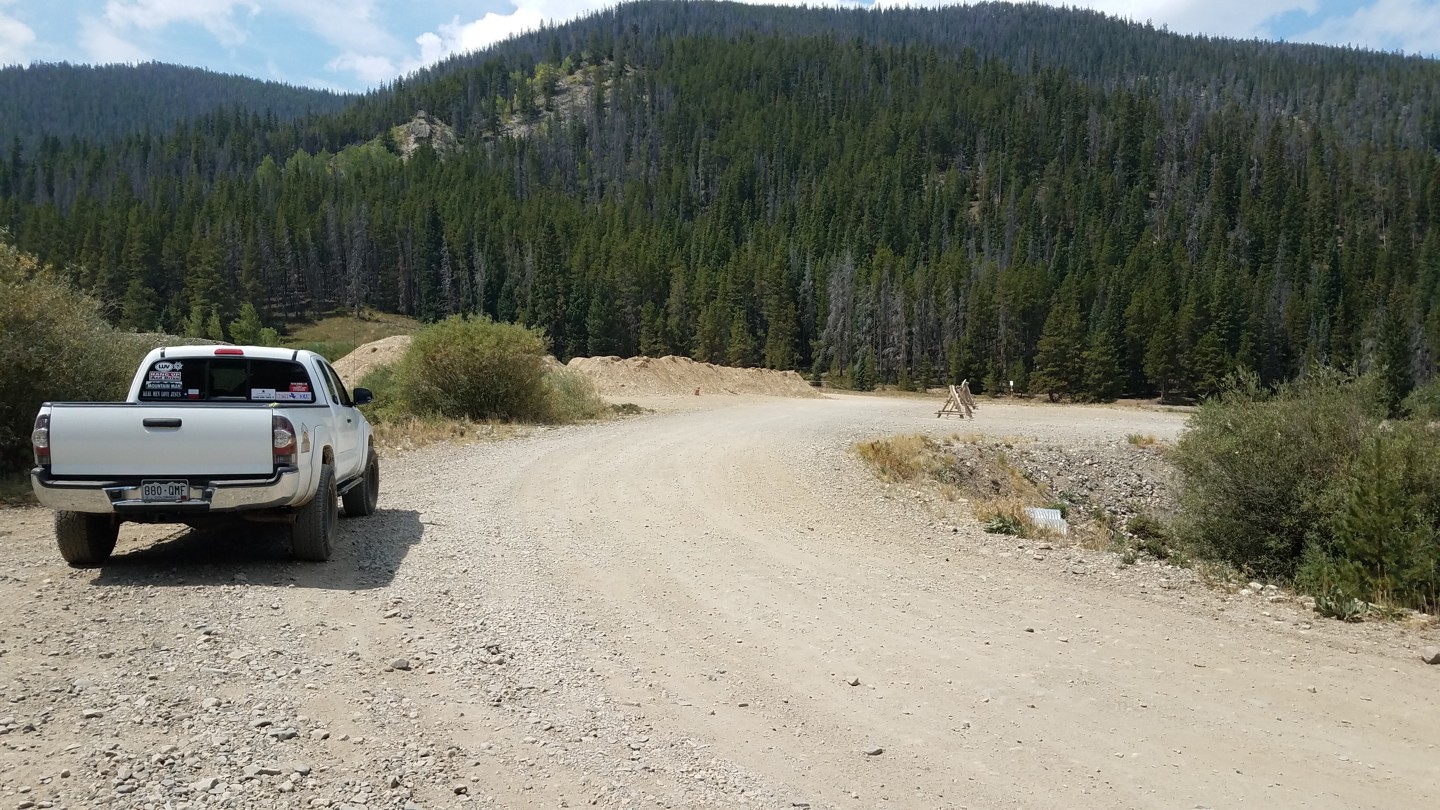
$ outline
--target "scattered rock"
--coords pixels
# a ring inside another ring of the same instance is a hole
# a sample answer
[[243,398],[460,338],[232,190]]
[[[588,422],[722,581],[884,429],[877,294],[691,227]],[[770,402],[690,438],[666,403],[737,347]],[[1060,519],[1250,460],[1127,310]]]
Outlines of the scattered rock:
[[96,719],[101,718],[105,715],[101,711],[94,709],[91,709],[82,711],[82,717],[86,719]]
[[846,683],[850,686],[859,686],[861,682],[858,677],[851,677],[846,680]]
[[457,782],[452,785],[452,790],[455,795],[467,795],[469,791],[467,784]]
[[1421,655],[1422,660],[1428,664],[1435,665],[1440,664],[1440,647],[1434,646],[1428,646],[1422,650]]
[[878,746],[875,746],[864,749],[862,753],[867,756],[878,756],[884,753],[883,747]]
[[409,659],[405,658],[396,658],[390,662],[389,666],[395,670],[408,671],[411,669],[411,663]]

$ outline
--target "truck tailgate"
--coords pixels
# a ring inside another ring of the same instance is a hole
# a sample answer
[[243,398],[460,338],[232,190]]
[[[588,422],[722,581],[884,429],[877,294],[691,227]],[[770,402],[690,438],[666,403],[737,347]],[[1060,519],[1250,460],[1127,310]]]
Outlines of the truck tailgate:
[[270,475],[273,470],[271,411],[269,407],[240,405],[199,405],[181,406],[134,404],[53,404],[50,423],[52,475],[105,477]]

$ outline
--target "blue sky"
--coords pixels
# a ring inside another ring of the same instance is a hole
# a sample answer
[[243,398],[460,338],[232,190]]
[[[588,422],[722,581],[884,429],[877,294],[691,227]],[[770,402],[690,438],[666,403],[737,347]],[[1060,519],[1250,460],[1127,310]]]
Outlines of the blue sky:
[[[317,87],[347,90],[368,89],[454,53],[475,50],[548,21],[560,22],[610,4],[604,0],[0,0],[0,64],[52,61],[103,63],[157,60]],[[1070,0],[1069,5],[1088,7],[1181,32],[1357,46],[1432,56],[1440,49],[1440,0]],[[944,0],[868,0],[863,5],[935,4]],[[860,0],[820,0],[824,5],[858,5]]]

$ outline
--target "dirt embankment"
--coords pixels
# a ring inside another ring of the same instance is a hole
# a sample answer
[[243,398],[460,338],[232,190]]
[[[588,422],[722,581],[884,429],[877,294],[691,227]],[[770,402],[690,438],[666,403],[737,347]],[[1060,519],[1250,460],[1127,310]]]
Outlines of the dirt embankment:
[[[624,359],[614,356],[575,358],[563,366],[552,358],[547,358],[546,370],[565,368],[585,376],[603,397],[690,396],[696,394],[758,395],[809,398],[820,397],[820,393],[795,372],[758,369],[729,368],[675,356],[656,358],[640,357]],[[401,335],[362,345],[332,365],[347,385],[354,386],[375,369],[398,361],[410,344],[411,336]]]
[[624,359],[612,356],[584,358],[573,358],[566,367],[582,374],[591,380],[601,395],[609,397],[685,395],[701,394],[758,395],[810,398],[821,397],[820,392],[811,386],[796,372],[765,369],[724,367],[676,356],[658,358],[640,357]]
[[364,377],[375,369],[395,363],[399,360],[411,343],[411,335],[396,335],[362,345],[333,363],[333,367],[347,386],[353,387],[359,384]]

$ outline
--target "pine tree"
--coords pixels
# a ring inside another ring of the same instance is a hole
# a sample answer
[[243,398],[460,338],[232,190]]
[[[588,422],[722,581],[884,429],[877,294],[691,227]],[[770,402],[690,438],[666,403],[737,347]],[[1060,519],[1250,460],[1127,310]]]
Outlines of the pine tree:
[[1160,319],[1147,345],[1144,361],[1144,370],[1150,384],[1158,390],[1160,403],[1166,402],[1174,391],[1181,375],[1178,341],[1175,332],[1175,318],[1167,311]]
[[1114,401],[1121,392],[1124,377],[1120,365],[1115,339],[1108,329],[1098,328],[1092,330],[1083,359],[1084,371],[1084,393],[1090,399],[1102,402]]
[[230,323],[230,335],[234,342],[241,345],[269,345],[262,343],[262,333],[265,328],[256,309],[253,304],[247,302],[242,305],[238,318]]
[[220,341],[225,341],[226,339],[221,320],[216,309],[212,308],[205,322],[205,337],[211,340]]
[[153,289],[137,278],[130,281],[121,304],[120,328],[135,331],[150,331],[155,329],[157,324],[157,300]]
[[641,308],[641,326],[639,338],[639,351],[641,355],[649,357],[661,357],[668,353],[665,337],[665,319],[659,309],[653,302],[647,301]]
[[862,351],[856,361],[851,374],[851,389],[858,391],[873,391],[877,385],[870,350],[867,348]]
[[754,356],[756,352],[756,341],[751,332],[743,311],[737,310],[731,320],[726,355],[726,364],[732,367],[741,368],[749,367],[754,365]]
[[1072,297],[1055,305],[1048,316],[1037,347],[1034,372],[1029,381],[1029,391],[1047,394],[1051,402],[1079,393],[1084,386],[1084,370],[1083,361],[1085,334],[1077,305]]

